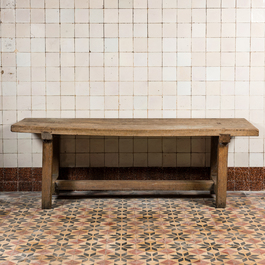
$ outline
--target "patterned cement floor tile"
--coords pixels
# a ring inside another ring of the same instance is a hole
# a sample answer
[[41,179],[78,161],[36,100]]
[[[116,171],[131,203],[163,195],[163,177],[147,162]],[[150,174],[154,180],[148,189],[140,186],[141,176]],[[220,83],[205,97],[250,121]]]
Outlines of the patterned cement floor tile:
[[226,209],[216,209],[214,205],[214,198],[208,196],[188,197],[156,196],[134,196],[128,197],[114,193],[109,192],[101,196],[64,196],[53,198],[53,209],[47,210],[41,210],[41,193],[31,192],[26,193],[0,193],[0,265],[26,264],[39,265],[57,265],[110,264],[121,265],[128,264],[132,265],[211,264],[229,264],[233,265],[248,264],[265,264],[265,192],[253,193],[238,193],[228,194]]

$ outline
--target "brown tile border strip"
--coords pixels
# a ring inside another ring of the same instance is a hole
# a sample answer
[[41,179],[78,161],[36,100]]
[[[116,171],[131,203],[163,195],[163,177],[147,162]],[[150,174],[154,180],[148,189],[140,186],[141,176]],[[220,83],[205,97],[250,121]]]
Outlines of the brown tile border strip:
[[[194,180],[209,179],[210,168],[197,168],[193,167],[185,168],[169,168],[147,167],[138,168],[134,167],[124,168],[110,168],[106,167],[104,168],[60,168],[60,179],[76,180],[93,179],[111,180],[118,179],[149,180],[147,179],[164,180],[176,179],[187,180]],[[41,191],[41,178],[42,168],[0,168],[0,191]],[[260,167],[252,168],[238,167],[234,168],[230,167],[228,170],[228,191],[262,191],[265,187],[265,168]]]

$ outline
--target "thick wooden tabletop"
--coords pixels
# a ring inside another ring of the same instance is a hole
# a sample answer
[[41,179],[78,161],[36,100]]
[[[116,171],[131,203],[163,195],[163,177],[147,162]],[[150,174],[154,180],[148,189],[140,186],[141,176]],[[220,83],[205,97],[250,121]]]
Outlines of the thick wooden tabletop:
[[232,136],[258,136],[259,132],[258,129],[245,119],[183,119],[179,118],[175,119],[111,119],[77,118],[27,118],[10,126],[12,132],[35,133],[47,132],[52,134],[67,135],[87,135],[110,136],[217,136],[221,134],[229,134]]

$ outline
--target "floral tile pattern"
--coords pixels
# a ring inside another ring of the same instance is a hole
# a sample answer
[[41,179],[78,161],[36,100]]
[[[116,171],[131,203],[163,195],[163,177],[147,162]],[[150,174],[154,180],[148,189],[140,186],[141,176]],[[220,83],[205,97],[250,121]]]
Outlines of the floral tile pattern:
[[140,196],[125,197],[123,193],[108,193],[116,196],[76,196],[53,197],[53,209],[47,210],[41,210],[41,194],[37,192],[15,193],[0,193],[0,265],[26,264],[39,265],[53,264],[70,265],[95,264],[101,265],[120,264],[139,265],[204,264],[228,264],[232,265],[249,264],[265,264],[265,192],[239,193],[233,192],[228,195],[226,209],[216,209],[214,203],[214,197],[200,196],[148,196],[144,193]]

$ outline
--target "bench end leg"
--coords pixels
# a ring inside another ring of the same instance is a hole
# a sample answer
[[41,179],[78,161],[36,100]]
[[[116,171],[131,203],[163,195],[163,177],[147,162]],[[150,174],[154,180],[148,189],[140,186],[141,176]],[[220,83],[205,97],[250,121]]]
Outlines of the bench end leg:
[[42,175],[42,209],[50,209],[52,206],[52,170],[53,150],[53,141],[49,139],[50,140],[43,139],[43,156]]
[[230,139],[230,135],[220,135],[219,138],[217,152],[217,175],[216,196],[216,207],[219,208],[225,208],[226,206],[227,185],[227,170],[228,150],[228,146]]

